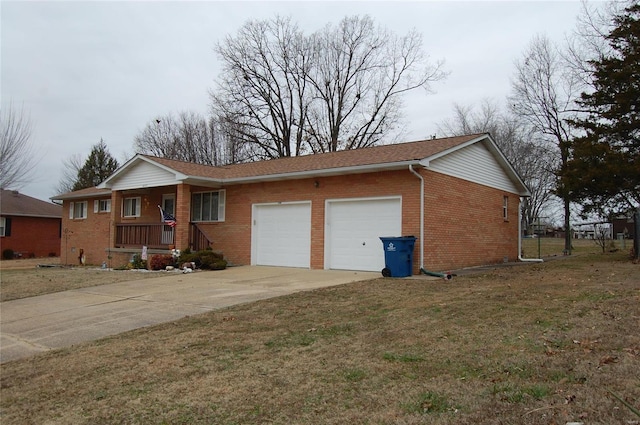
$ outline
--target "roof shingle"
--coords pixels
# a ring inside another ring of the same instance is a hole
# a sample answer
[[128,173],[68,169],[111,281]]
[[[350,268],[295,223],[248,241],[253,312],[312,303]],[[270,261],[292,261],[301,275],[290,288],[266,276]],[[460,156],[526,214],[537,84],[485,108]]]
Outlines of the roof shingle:
[[19,216],[40,217],[61,218],[62,214],[62,206],[40,200],[20,193],[17,191],[0,189],[0,213],[4,216]]
[[353,150],[316,154],[215,167],[144,155],[147,158],[188,176],[193,176],[217,179],[235,179],[282,174],[306,172],[400,162],[424,159],[478,138],[481,134],[468,135],[372,147]]

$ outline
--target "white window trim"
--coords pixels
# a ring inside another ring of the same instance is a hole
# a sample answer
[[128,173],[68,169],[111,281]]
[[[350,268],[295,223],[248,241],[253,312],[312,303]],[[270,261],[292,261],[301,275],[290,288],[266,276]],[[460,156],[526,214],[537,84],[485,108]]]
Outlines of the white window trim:
[[0,233],[0,237],[5,237],[6,229],[6,218],[4,217],[0,217],[0,229],[1,229]]
[[[87,218],[88,208],[88,201],[81,201],[79,202],[70,202],[69,211],[69,219],[74,220],[86,219]],[[83,205],[83,212],[82,216],[78,217],[75,217],[76,205]]]
[[509,221],[508,210],[508,203],[509,199],[508,196],[503,196],[503,220],[505,221]]
[[[225,222],[226,198],[226,189],[219,189],[221,190],[203,191],[195,192],[191,193],[191,196],[206,193],[218,193],[218,220],[198,220],[192,219],[193,222]],[[193,211],[191,211],[189,216],[193,217]],[[191,208],[193,208],[193,204],[192,202]]]
[[[129,218],[131,218],[140,217],[141,213],[141,197],[128,197],[123,199],[122,206],[122,217]],[[127,215],[126,212],[126,205],[128,200],[135,200],[136,202],[136,210],[133,215]]]
[[[107,213],[111,211],[111,199],[102,199],[100,200],[95,200],[94,203],[94,213]],[[101,210],[100,207],[101,202],[105,202],[106,208]]]

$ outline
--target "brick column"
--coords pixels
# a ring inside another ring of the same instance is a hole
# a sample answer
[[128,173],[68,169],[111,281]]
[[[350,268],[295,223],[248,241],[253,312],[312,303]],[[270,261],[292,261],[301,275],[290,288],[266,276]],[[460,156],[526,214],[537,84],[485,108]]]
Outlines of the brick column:
[[109,237],[109,248],[113,248],[115,246],[116,238],[116,223],[120,222],[121,212],[121,208],[122,196],[121,192],[115,191],[111,191],[111,210],[110,214]]
[[187,184],[178,184],[176,192],[176,208],[175,215],[177,223],[175,230],[175,241],[176,249],[184,250],[184,249],[189,247],[189,236],[190,216],[191,186]]

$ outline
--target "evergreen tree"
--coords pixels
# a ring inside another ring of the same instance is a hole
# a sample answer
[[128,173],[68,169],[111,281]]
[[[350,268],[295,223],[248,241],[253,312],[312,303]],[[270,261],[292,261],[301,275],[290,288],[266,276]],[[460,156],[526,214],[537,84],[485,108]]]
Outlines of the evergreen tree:
[[614,28],[606,38],[612,49],[610,54],[591,62],[593,69],[592,75],[595,90],[591,93],[582,93],[578,103],[588,112],[584,119],[574,121],[575,126],[585,131],[585,135],[575,139],[572,145],[572,155],[566,171],[562,177],[574,200],[582,202],[585,212],[596,212],[602,214],[628,211],[640,205],[640,4],[636,3],[626,8],[623,13],[614,18]]
[[101,139],[99,143],[93,146],[90,154],[82,167],[78,170],[77,179],[73,187],[73,191],[96,186],[102,182],[116,170],[119,166],[118,162],[109,153],[105,142]]

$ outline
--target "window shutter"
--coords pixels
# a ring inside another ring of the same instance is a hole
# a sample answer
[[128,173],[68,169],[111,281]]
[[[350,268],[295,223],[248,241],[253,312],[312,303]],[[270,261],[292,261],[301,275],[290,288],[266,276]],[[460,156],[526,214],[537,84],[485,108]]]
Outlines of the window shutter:
[[218,193],[218,221],[224,221],[225,219],[225,195],[226,191],[221,189]]
[[94,213],[98,213],[99,211],[99,205],[100,201],[98,200],[94,200]]
[[11,236],[11,219],[10,217],[6,217],[5,220],[5,236]]
[[74,203],[72,202],[70,202],[69,207],[69,219],[73,219],[74,215]]

